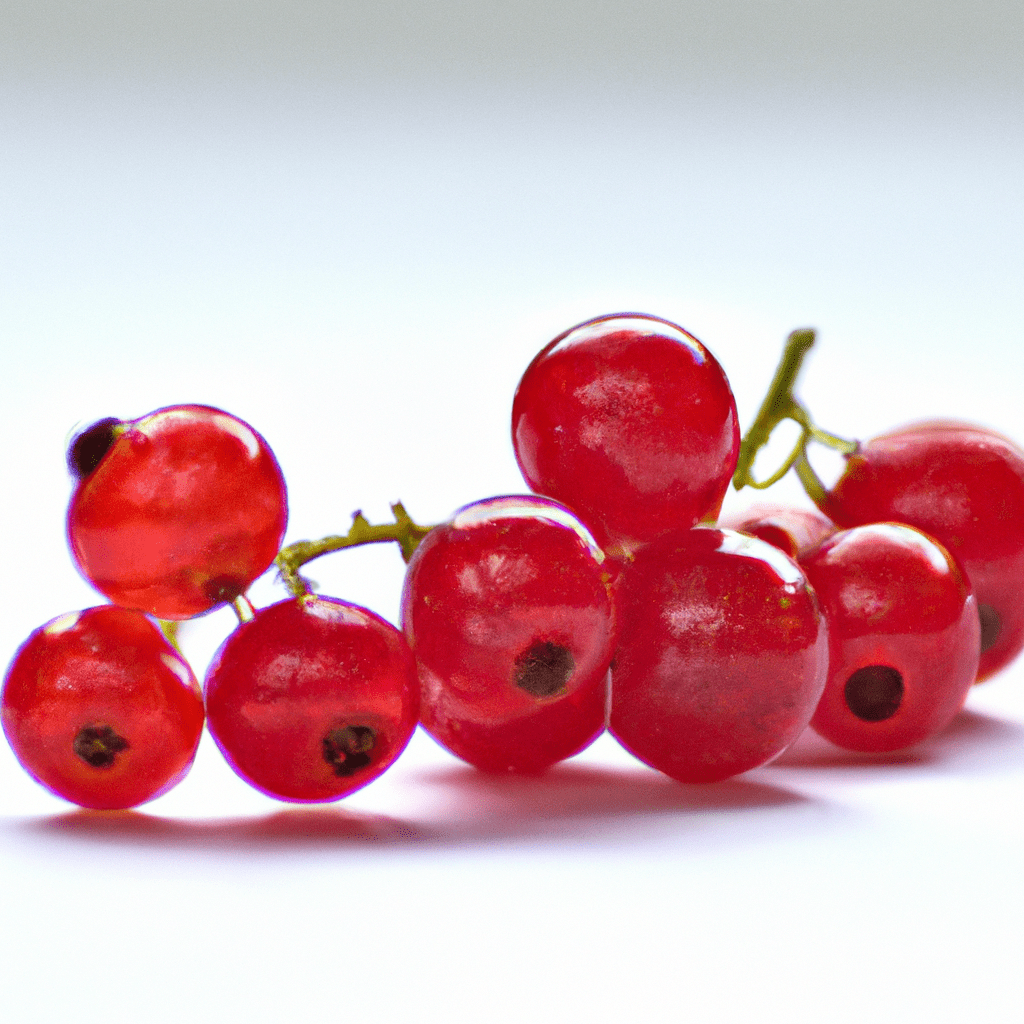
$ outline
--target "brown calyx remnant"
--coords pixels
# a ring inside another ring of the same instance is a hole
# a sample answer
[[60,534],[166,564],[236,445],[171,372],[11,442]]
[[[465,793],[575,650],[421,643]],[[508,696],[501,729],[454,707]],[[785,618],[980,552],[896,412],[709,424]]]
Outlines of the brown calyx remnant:
[[228,604],[234,602],[239,596],[245,592],[245,586],[238,579],[224,575],[209,579],[203,586],[204,596],[210,601],[216,604]]
[[979,604],[978,609],[980,624],[980,652],[984,653],[992,648],[998,640],[1002,626],[999,614],[990,604]]
[[114,766],[118,754],[130,748],[130,744],[111,727],[107,725],[90,725],[82,728],[77,734],[73,743],[73,749],[76,755],[92,767],[104,769]]
[[373,729],[367,726],[355,725],[335,729],[325,735],[322,741],[323,759],[331,766],[335,775],[339,777],[347,777],[370,764],[372,760],[371,754],[376,744],[376,735]]
[[513,680],[515,686],[535,697],[542,698],[554,696],[564,690],[575,668],[575,663],[572,653],[565,647],[549,641],[538,641],[516,658]]
[[902,701],[904,690],[903,677],[894,667],[882,665],[870,665],[857,670],[848,678],[844,688],[844,699],[851,712],[863,721],[880,722],[892,717],[898,710]]
[[100,464],[123,428],[122,421],[112,417],[100,420],[75,436],[70,444],[67,454],[68,468],[77,479],[82,480],[91,474]]

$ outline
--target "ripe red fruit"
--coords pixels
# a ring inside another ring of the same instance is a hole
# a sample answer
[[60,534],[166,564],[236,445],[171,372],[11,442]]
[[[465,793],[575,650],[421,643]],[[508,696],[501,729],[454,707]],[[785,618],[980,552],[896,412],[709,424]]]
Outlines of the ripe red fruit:
[[170,620],[190,618],[236,598],[271,564],[279,549],[287,521],[286,489],[281,470],[263,438],[244,422],[220,410],[204,406],[189,405],[164,408],[132,422],[101,421],[74,440],[68,462],[80,477],[67,513],[67,540],[78,569],[98,590],[115,603]]
[[621,640],[612,672],[612,696],[609,729],[621,744],[644,762],[684,783],[719,781],[768,762],[795,740],[811,718],[826,680],[827,636],[815,597],[798,565],[767,542],[730,531],[703,527],[666,536],[639,551],[624,572],[618,594]]
[[415,664],[402,633],[371,611],[336,599],[310,595],[283,601],[257,612],[253,619],[240,625],[222,645],[206,673],[205,692],[209,731],[235,773],[258,789],[279,799],[298,802],[333,801],[366,785],[381,774],[401,753],[415,729],[419,704]]
[[981,621],[982,652],[977,677],[983,680],[1007,664],[1024,648],[1024,603],[1020,595],[1024,572],[1024,452],[1007,439],[984,428],[948,421],[916,424],[866,442],[849,458],[840,480],[817,501],[821,510],[842,528],[875,522],[896,521],[912,525],[940,542],[960,563],[975,594]]
[[203,707],[199,687],[187,664],[150,620],[139,612],[111,606],[102,606],[59,617],[32,633],[18,651],[7,672],[0,701],[4,731],[18,760],[35,779],[59,796],[91,809],[116,809],[131,807],[164,794],[186,775],[194,759],[203,724]]
[[960,709],[975,676],[979,652],[979,623],[975,601],[960,569],[949,553],[922,532],[900,523],[871,524],[835,534],[804,560],[802,565],[816,592],[829,625],[830,657],[827,685],[811,724],[816,731],[837,745],[860,751],[893,751],[912,745],[945,728]]
[[792,558],[797,559],[837,531],[835,524],[814,510],[764,503],[751,506],[745,511],[721,517],[717,526],[760,538],[778,548]]
[[615,639],[614,611],[604,556],[582,524],[563,507],[545,498],[504,496],[467,506],[427,535],[411,560],[403,592],[402,622],[418,664],[423,697],[422,724],[446,749],[483,770],[537,772],[582,750],[604,730],[607,676]]
[[668,531],[688,527],[717,514],[734,469],[740,444],[735,402],[725,374],[711,353],[684,329],[659,318],[637,314],[617,314],[585,322],[557,337],[533,359],[516,390],[512,420],[513,445],[521,471],[531,489],[566,504],[590,527],[605,550],[630,549]]

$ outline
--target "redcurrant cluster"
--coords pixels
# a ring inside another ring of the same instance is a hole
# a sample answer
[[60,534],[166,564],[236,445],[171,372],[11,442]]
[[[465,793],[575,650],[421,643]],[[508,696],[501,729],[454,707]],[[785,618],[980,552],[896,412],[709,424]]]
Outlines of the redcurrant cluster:
[[[862,444],[845,441],[817,427],[792,390],[814,333],[794,331],[761,409],[741,445],[734,397],[719,362],[692,334],[656,316],[623,314],[589,320],[551,341],[528,366],[514,397],[511,427],[516,458],[532,494],[490,498],[462,508],[441,526],[420,526],[396,503],[393,522],[374,526],[357,513],[347,534],[281,547],[288,518],[284,477],[264,438],[241,420],[217,409],[190,405],[162,409],[134,421],[103,420],[74,438],[67,458],[76,482],[67,517],[68,544],[79,571],[112,603],[59,617],[31,634],[9,665],[2,692],[2,728],[21,763],[44,787],[87,808],[125,808],[152,799],[182,780],[193,761],[204,723],[232,768],[254,787],[285,801],[332,801],[372,781],[400,755],[418,723],[449,751],[486,772],[538,772],[586,748],[605,728],[640,760],[683,782],[714,782],[766,764],[810,725],[835,744],[859,751],[892,751],[919,742],[949,724],[973,683],[1004,667],[1024,646],[1024,452],[990,430],[947,421],[914,425]],[[396,541],[407,563],[399,629],[365,608],[315,593],[299,570],[312,559],[348,546]],[[202,690],[175,642],[175,624],[229,603],[240,621],[212,660]],[[766,505],[716,524],[728,485],[768,487],[792,467],[820,511]],[[761,484],[750,476],[756,454],[786,418],[799,424],[800,440],[780,470]],[[835,486],[825,487],[807,459],[811,441],[842,451],[847,466]],[[256,611],[245,592],[274,563],[291,596]]]

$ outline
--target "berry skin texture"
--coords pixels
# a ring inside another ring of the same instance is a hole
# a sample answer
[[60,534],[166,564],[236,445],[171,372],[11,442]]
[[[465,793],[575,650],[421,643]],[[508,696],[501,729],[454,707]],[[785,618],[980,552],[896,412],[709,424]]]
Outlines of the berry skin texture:
[[515,393],[512,421],[513,444],[520,469],[531,490],[563,502],[586,523],[608,554],[629,550],[661,534],[716,517],[738,459],[739,435],[735,402],[723,370],[707,349],[680,327],[659,318],[637,314],[617,314],[585,322],[554,339],[530,363]]
[[726,530],[701,527],[662,538],[638,552],[623,574],[618,595],[621,638],[612,673],[612,696],[609,730],[623,746],[643,762],[684,783],[718,782],[766,763],[792,743],[808,724],[824,687],[827,664],[827,634],[814,594],[796,563],[767,542]]
[[910,747],[943,729],[959,711],[974,680],[979,652],[980,629],[975,601],[963,573],[948,552],[920,531],[901,524],[887,523],[868,525],[837,533],[804,559],[802,566],[815,589],[830,627],[830,658],[828,682],[811,724],[815,731],[840,747],[863,752],[888,752]]
[[451,752],[484,771],[537,773],[587,747],[605,728],[608,670],[615,644],[615,620],[610,581],[604,556],[582,524],[567,509],[548,499],[525,496],[493,498],[464,507],[449,522],[430,531],[410,562],[403,591],[402,622],[417,660],[423,699],[422,723],[427,732]]
[[229,764],[240,777],[264,793],[281,800],[297,802],[333,801],[363,787],[381,774],[401,753],[415,729],[420,702],[414,661],[402,633],[369,610],[332,598],[309,595],[282,601],[261,610],[231,633],[215,656],[206,675],[205,692],[209,731]]
[[982,626],[982,652],[977,673],[980,682],[1005,666],[1024,648],[1024,604],[1019,597],[1024,576],[1024,452],[1007,439],[984,428],[950,421],[931,421],[906,427],[862,444],[858,452],[848,458],[843,475],[818,503],[823,512],[843,528],[892,520],[912,525],[935,539],[953,555],[967,575],[976,598]]
[[743,512],[722,517],[717,526],[757,537],[771,544],[797,561],[806,553],[837,531],[837,527],[823,515],[813,510],[759,502]]
[[191,767],[202,731],[204,716],[200,689],[188,665],[144,614],[112,606],[101,606],[59,617],[32,633],[18,651],[7,673],[0,702],[4,732],[21,765],[40,783],[58,796],[91,809],[122,809],[132,807],[159,796],[180,782]]
[[239,596],[274,561],[287,525],[287,500],[283,475],[265,440],[244,422],[222,411],[207,406],[187,405],[165,408],[115,428],[106,448],[78,443],[91,440],[92,429],[75,441],[68,459],[87,471],[74,489],[67,515],[67,538],[75,562],[83,576],[112,602],[170,620],[190,619]]

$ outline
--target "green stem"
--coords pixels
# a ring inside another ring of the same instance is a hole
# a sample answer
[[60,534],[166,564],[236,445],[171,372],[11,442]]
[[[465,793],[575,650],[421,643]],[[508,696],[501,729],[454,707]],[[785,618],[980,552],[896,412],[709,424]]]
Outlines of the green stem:
[[[807,443],[815,440],[845,454],[851,454],[857,450],[858,444],[817,428],[806,409],[792,392],[807,353],[814,344],[816,335],[814,329],[797,329],[789,335],[783,354],[764,400],[753,422],[741,443],[733,485],[738,490],[748,486],[759,489],[770,487],[794,467],[812,500],[825,493],[824,486],[814,473],[806,457]],[[752,471],[757,454],[768,442],[775,428],[787,418],[801,427],[798,441],[780,468],[764,481],[756,481]]]
[[395,522],[376,525],[369,523],[360,510],[354,514],[352,524],[347,534],[326,537],[317,541],[299,541],[282,548],[275,560],[282,580],[295,597],[300,597],[310,592],[310,587],[298,571],[301,566],[327,553],[349,547],[393,541],[398,543],[404,560],[408,563],[419,544],[434,527],[417,524],[409,515],[400,501],[391,506]]
[[182,652],[178,641],[180,622],[173,620],[157,619],[157,623],[165,638],[180,656]]

